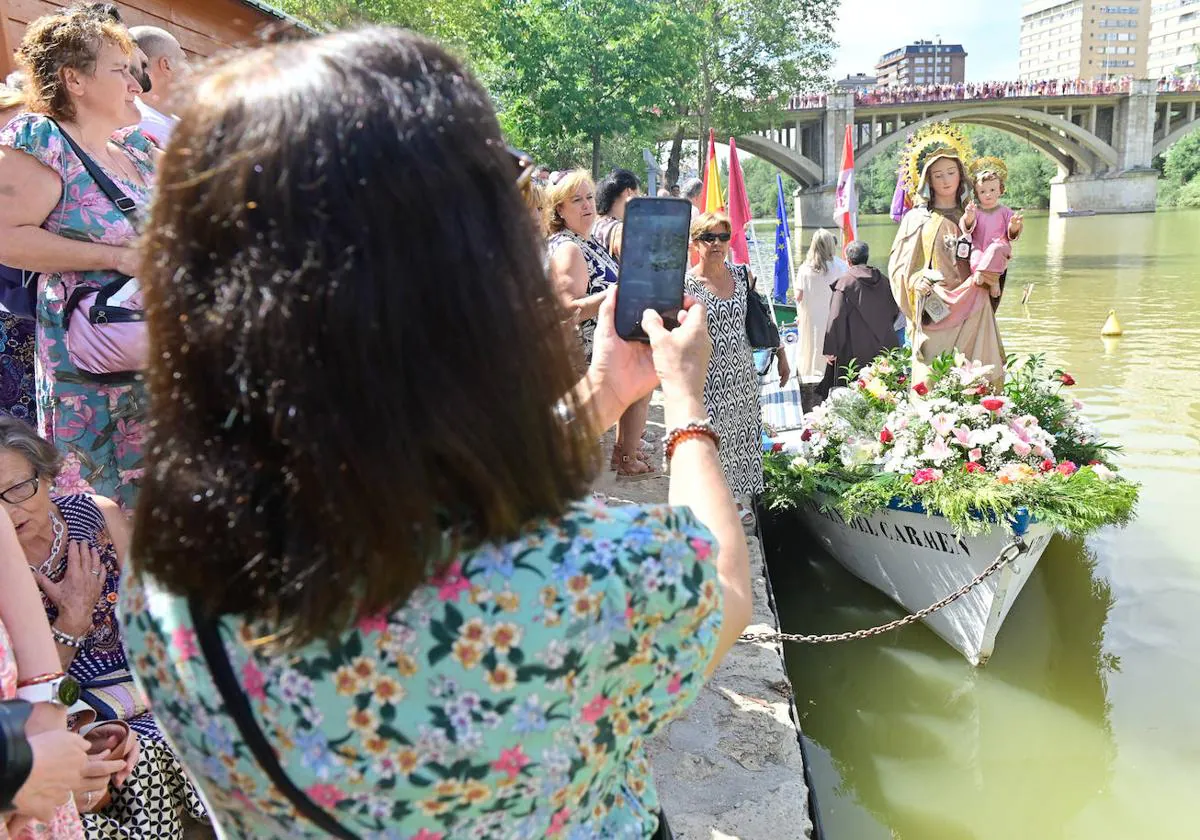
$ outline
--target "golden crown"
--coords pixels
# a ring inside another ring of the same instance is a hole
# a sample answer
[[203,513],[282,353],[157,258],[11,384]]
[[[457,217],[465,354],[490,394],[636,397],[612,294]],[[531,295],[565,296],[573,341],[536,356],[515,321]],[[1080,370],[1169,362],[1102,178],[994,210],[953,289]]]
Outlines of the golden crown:
[[998,175],[1002,183],[1006,184],[1008,179],[1008,172],[1006,164],[999,158],[992,156],[984,156],[974,160],[969,167],[969,171],[973,179],[977,178],[979,174],[988,171],[993,172]]
[[973,156],[972,146],[961,129],[946,122],[937,122],[926,126],[913,133],[909,138],[901,155],[901,168],[905,181],[905,189],[911,200],[916,198],[922,172],[926,162],[932,155],[939,152],[954,154],[965,166],[970,163]]

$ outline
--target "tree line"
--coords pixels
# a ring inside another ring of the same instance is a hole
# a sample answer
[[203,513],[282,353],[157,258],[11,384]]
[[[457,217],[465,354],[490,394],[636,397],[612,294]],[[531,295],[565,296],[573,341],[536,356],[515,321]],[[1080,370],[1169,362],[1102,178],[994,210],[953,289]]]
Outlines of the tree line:
[[687,164],[683,159],[685,142],[707,137],[709,126],[725,136],[740,134],[774,111],[781,112],[791,94],[825,88],[834,45],[832,33],[838,0],[599,0],[276,0],[284,10],[322,29],[369,21],[398,24],[437,38],[466,60],[494,98],[503,128],[510,140],[553,169],[586,164],[598,175],[617,165],[637,171],[642,168],[641,150],[666,143],[667,183],[676,183]]

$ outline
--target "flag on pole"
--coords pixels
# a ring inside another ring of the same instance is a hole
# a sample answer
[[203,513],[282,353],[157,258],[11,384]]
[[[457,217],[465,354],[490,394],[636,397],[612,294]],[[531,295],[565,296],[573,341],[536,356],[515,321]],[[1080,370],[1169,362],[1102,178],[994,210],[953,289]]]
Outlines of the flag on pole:
[[905,214],[912,208],[912,202],[908,195],[905,185],[905,178],[902,166],[899,172],[898,170],[896,189],[895,187],[890,210],[890,215],[893,221],[900,222]]
[[852,138],[852,126],[847,125],[845,133],[842,164],[837,183],[834,207],[834,221],[843,232],[843,248],[856,238],[857,216],[857,200],[854,177],[854,158]]
[[729,192],[728,196],[729,212],[732,228],[731,251],[733,262],[737,264],[750,264],[745,228],[752,218],[742,172],[737,155],[736,141],[732,136],[729,141],[730,154],[729,171]]
[[775,263],[773,295],[775,302],[786,303],[787,295],[790,284],[790,233],[788,225],[784,189],[781,175],[777,173],[777,187],[778,191],[777,210],[777,222],[775,242],[776,259]]
[[724,211],[724,204],[719,177],[719,173],[715,142],[715,131],[710,128],[710,139],[707,163],[704,174],[703,181],[705,200],[705,212]]

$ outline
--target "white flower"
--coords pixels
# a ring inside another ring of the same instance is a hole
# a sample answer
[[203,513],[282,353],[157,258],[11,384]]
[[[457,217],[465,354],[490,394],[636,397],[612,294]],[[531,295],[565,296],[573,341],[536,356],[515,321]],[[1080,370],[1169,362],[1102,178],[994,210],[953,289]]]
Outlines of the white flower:
[[794,457],[790,463],[791,468],[796,469],[801,469],[809,466],[809,461],[805,458],[801,456]]
[[1090,466],[1090,467],[1097,477],[1103,481],[1111,481],[1116,479],[1116,473],[1101,463],[1097,463]]

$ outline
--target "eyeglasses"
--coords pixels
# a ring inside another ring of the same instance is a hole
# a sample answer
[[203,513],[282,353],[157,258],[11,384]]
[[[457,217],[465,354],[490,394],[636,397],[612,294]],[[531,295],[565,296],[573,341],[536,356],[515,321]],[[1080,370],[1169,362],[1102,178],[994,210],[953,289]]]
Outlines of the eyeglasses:
[[32,498],[39,491],[39,477],[35,475],[28,479],[11,486],[0,493],[0,501],[14,505],[19,504]]
[[704,232],[694,237],[695,241],[710,244],[717,242],[727,243],[731,240],[732,234],[727,232],[720,233],[710,232]]

